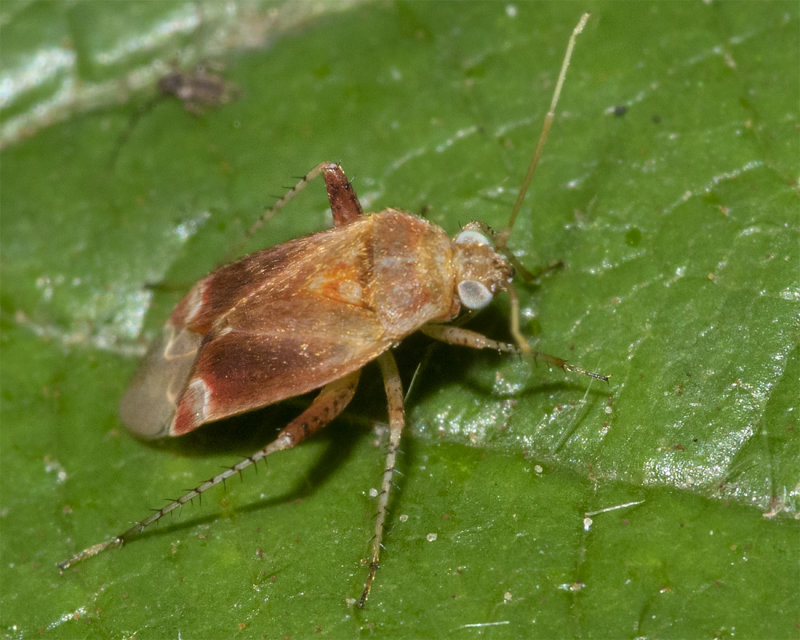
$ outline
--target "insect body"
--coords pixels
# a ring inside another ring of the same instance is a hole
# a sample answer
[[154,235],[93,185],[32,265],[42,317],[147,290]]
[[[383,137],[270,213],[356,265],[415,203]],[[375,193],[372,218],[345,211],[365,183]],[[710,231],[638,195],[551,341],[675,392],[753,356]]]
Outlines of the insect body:
[[236,99],[241,94],[239,87],[227,81],[219,75],[208,71],[205,66],[199,65],[191,72],[183,72],[175,70],[159,78],[157,83],[158,93],[132,114],[126,128],[121,131],[117,138],[111,157],[111,165],[115,164],[118,156],[140,119],[154,108],[161,101],[172,96],[181,101],[186,112],[198,117],[203,115],[209,107],[219,107]]
[[192,73],[173,71],[161,77],[158,81],[158,88],[162,96],[174,96],[182,102],[186,111],[198,116],[203,114],[207,106],[219,106],[227,103],[234,99],[239,93],[238,88],[224,80],[220,75],[209,72],[203,65],[199,65]]
[[[382,372],[388,406],[390,441],[379,496],[369,572],[359,604],[365,604],[378,568],[385,519],[404,419],[402,383],[390,348],[417,330],[446,343],[536,355],[555,365],[607,380],[550,355],[533,353],[519,330],[517,297],[512,286],[514,256],[503,254],[507,234],[495,239],[485,225],[471,222],[452,239],[440,228],[412,214],[391,208],[365,216],[347,177],[339,164],[324,162],[316,166],[252,228],[281,208],[316,175],[324,177],[335,227],[252,254],[218,269],[196,284],[171,313],[160,337],[151,347],[120,405],[122,419],[134,433],[146,438],[183,435],[207,423],[249,411],[320,388],[310,406],[279,432],[274,442],[194,488],[119,535],[80,552],[58,565],[62,569],[113,546],[119,546],[160,518],[274,452],[291,448],[328,424],[346,407],[354,394],[362,367],[375,359]],[[475,310],[486,306],[500,291],[508,291],[511,302],[511,331],[516,344],[500,342],[449,323],[465,309]],[[574,39],[589,15],[575,29],[532,167],[537,161],[556,102]],[[531,168],[512,215],[512,223],[530,180]]]
[[[352,207],[348,209],[332,195],[335,228],[261,251],[222,267],[199,282],[176,307],[121,403],[122,420],[136,433],[147,438],[182,435],[206,423],[251,410],[311,391],[353,373],[429,322],[446,322],[458,316],[462,306],[473,308],[487,305],[495,291],[505,289],[514,271],[490,245],[486,237],[468,228],[451,241],[442,229],[409,213],[391,209],[365,216]],[[341,166],[325,162],[312,173],[322,172],[330,190],[353,193]]]

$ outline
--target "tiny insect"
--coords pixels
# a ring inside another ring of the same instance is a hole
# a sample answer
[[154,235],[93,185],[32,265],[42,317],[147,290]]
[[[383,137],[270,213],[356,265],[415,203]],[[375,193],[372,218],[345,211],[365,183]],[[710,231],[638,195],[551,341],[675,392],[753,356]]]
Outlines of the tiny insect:
[[159,79],[157,85],[162,97],[173,96],[182,102],[186,111],[195,115],[202,115],[207,107],[216,107],[229,103],[239,95],[239,89],[216,73],[212,73],[205,65],[198,65],[193,72],[189,73],[177,71],[170,72]]
[[174,70],[159,78],[157,83],[158,93],[132,114],[127,126],[118,136],[114,147],[110,164],[114,166],[120,151],[142,117],[149,112],[161,101],[173,97],[181,101],[186,112],[198,117],[203,115],[208,107],[219,107],[232,101],[239,97],[240,91],[238,86],[225,80],[220,74],[214,73],[205,65],[197,65],[193,71],[189,72]]
[[[159,519],[274,452],[290,449],[327,425],[344,410],[354,395],[362,367],[375,359],[382,373],[387,400],[390,432],[388,451],[380,488],[368,573],[358,604],[366,603],[378,569],[389,498],[404,421],[404,400],[401,380],[391,348],[416,330],[445,343],[538,357],[555,366],[606,381],[608,377],[578,368],[555,356],[532,351],[519,326],[519,303],[512,282],[517,262],[505,245],[528,187],[552,121],[576,37],[590,17],[585,13],[572,33],[537,148],[505,231],[495,235],[484,223],[468,223],[452,240],[444,230],[410,213],[391,208],[365,215],[342,166],[327,161],[317,165],[251,227],[250,234],[285,205],[318,175],[324,179],[333,216],[334,228],[245,256],[200,280],[174,309],[158,339],[151,346],[120,405],[121,420],[136,434],[147,439],[186,434],[205,424],[247,412],[321,388],[309,407],[280,431],[273,442],[171,502],[117,536],[85,549],[57,565],[63,570],[106,549],[120,546]],[[511,343],[497,341],[451,323],[465,311],[483,309],[499,291],[509,293]]]

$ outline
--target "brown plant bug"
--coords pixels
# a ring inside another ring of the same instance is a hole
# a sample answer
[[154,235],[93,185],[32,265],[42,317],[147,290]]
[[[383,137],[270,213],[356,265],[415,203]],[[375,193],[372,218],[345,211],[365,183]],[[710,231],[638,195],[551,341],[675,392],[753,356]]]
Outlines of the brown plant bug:
[[[325,182],[334,222],[334,228],[254,253],[219,268],[197,283],[174,309],[160,337],[151,346],[120,405],[121,418],[134,433],[146,439],[182,435],[204,424],[253,410],[321,388],[309,407],[280,431],[272,443],[206,481],[110,540],[91,546],[57,565],[63,570],[106,549],[122,545],[149,525],[274,452],[292,448],[327,425],[342,412],[353,397],[363,366],[376,359],[382,373],[388,406],[390,441],[379,496],[367,578],[358,604],[364,606],[377,573],[389,498],[404,419],[403,389],[391,347],[418,330],[437,340],[450,344],[529,355],[564,369],[607,381],[608,377],[580,369],[555,356],[532,351],[519,328],[519,302],[511,281],[515,270],[526,273],[505,246],[547,138],[576,38],[590,15],[584,14],[572,33],[537,147],[511,214],[508,228],[495,236],[485,224],[470,222],[451,240],[442,229],[410,213],[391,208],[365,215],[346,175],[338,163],[320,162],[250,228],[250,235],[320,174]],[[504,343],[449,323],[463,311],[483,309],[502,290],[510,294],[510,331],[515,343]]]

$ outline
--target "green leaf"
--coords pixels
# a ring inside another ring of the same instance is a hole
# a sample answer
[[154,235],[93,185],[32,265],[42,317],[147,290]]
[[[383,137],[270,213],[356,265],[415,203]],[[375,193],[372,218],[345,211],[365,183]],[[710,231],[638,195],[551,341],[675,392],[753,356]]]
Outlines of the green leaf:
[[[798,625],[800,438],[797,420],[800,220],[797,191],[798,15],[796,3],[587,3],[594,16],[579,39],[553,130],[510,245],[525,265],[566,264],[534,286],[520,285],[524,330],[541,350],[612,377],[609,386],[536,363],[411,339],[397,351],[408,394],[407,425],[381,569],[366,610],[347,605],[362,587],[376,501],[368,495],[383,471],[385,404],[376,369],[370,368],[348,413],[312,440],[285,454],[131,542],[59,575],[54,563],[121,531],[152,508],[263,445],[308,401],[303,398],[163,443],[142,443],[126,434],[116,407],[146,343],[190,284],[227,258],[258,214],[319,160],[342,161],[367,210],[392,206],[421,213],[452,233],[472,218],[503,228],[534,146],[578,7],[571,3],[421,3],[322,5],[307,3],[7,3],[3,5],[2,193],[2,441],[2,632],[9,637],[306,637],[318,631],[334,638],[376,633],[395,638],[477,634],[516,637],[796,637]],[[152,100],[173,59],[186,69],[201,59],[238,89],[238,99],[192,115],[175,99]],[[330,226],[322,183],[313,184],[253,238],[249,248],[271,245]],[[508,340],[508,300],[503,295],[469,326]]]

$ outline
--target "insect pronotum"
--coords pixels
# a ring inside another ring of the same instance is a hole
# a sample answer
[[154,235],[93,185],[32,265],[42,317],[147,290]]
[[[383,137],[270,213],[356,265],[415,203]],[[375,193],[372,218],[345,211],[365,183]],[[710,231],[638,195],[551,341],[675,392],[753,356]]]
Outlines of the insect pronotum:
[[[519,328],[519,302],[511,282],[516,261],[505,246],[550,129],[575,40],[590,16],[584,14],[572,33],[540,138],[506,230],[496,235],[483,223],[469,223],[451,240],[442,229],[410,213],[392,209],[364,215],[354,190],[338,163],[320,162],[251,227],[251,233],[281,208],[315,177],[324,177],[334,221],[334,228],[257,252],[222,267],[197,283],[174,309],[160,337],[152,344],[120,405],[121,418],[134,433],[145,438],[182,435],[212,421],[240,414],[316,389],[322,389],[308,408],[281,430],[273,442],[179,497],[113,538],[85,549],[57,565],[63,570],[106,549],[119,546],[161,518],[272,453],[291,448],[321,429],[343,411],[353,396],[363,365],[376,359],[382,373],[388,406],[390,437],[379,497],[368,572],[359,605],[366,603],[378,568],[388,503],[404,419],[404,400],[400,377],[391,348],[416,330],[444,343],[536,356],[555,366],[605,380],[609,378],[576,367],[555,356],[532,351]],[[497,341],[450,323],[464,310],[483,309],[501,290],[509,293],[513,344]]]

